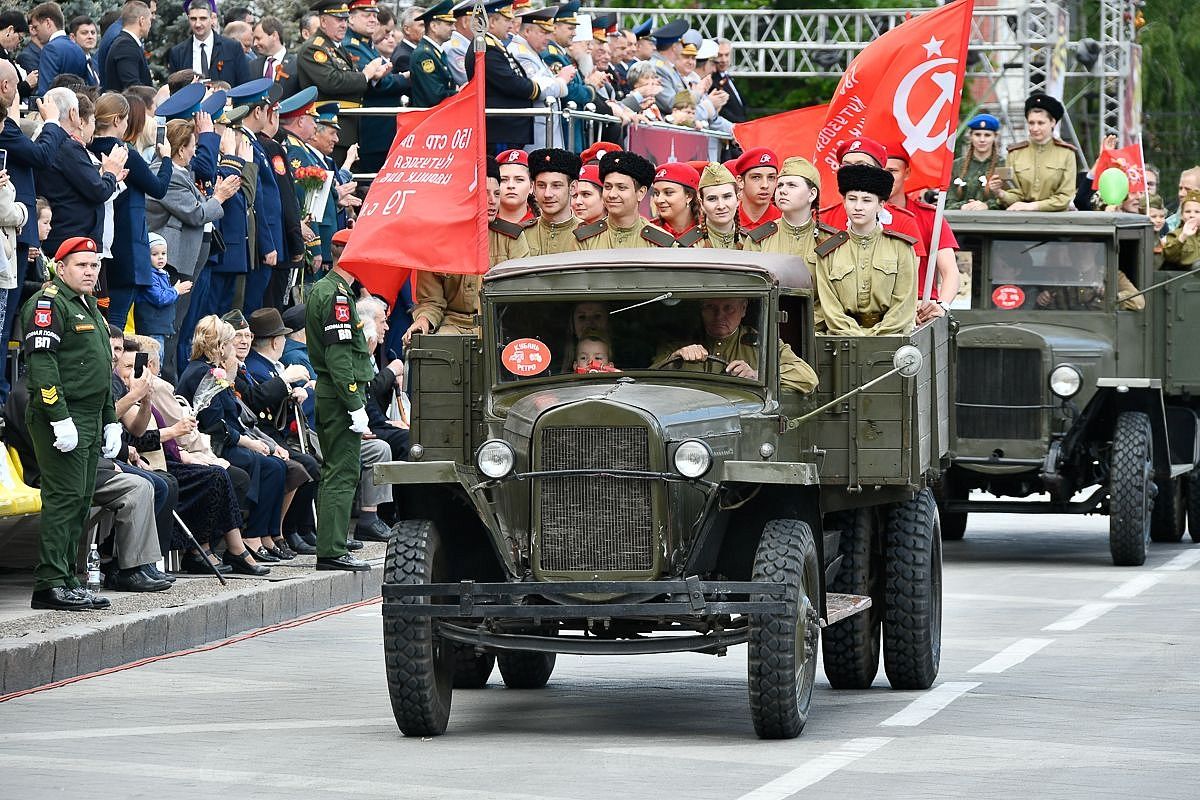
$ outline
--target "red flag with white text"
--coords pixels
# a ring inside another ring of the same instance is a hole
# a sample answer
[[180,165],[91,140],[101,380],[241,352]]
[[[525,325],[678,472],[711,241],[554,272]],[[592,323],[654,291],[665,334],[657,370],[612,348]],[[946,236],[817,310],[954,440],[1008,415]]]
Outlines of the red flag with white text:
[[1144,194],[1146,190],[1143,159],[1140,143],[1135,142],[1120,149],[1103,149],[1095,165],[1092,189],[1098,189],[1102,173],[1109,168],[1116,167],[1126,174],[1129,182],[1129,195],[1136,195]]
[[370,186],[339,264],[372,292],[393,301],[412,270],[482,275],[489,267],[484,102],[484,53],[477,53],[475,76],[459,93],[428,110],[397,114],[397,131],[386,160]]
[[937,9],[916,15],[872,42],[851,61],[830,102],[824,125],[817,134],[815,162],[825,180],[835,187],[836,149],[841,142],[863,136],[888,144],[902,144],[911,155],[911,175],[905,191],[947,187],[952,165],[974,0],[956,0]]

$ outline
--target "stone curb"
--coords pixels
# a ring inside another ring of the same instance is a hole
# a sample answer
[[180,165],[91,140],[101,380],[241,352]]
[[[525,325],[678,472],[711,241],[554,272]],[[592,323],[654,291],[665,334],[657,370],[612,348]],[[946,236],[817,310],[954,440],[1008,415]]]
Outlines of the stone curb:
[[0,642],[0,696],[112,667],[221,640],[242,632],[265,627],[335,607],[380,596],[384,568],[380,564],[367,572],[316,572],[289,580],[252,585],[243,590],[183,606],[113,617],[96,624],[71,626]]

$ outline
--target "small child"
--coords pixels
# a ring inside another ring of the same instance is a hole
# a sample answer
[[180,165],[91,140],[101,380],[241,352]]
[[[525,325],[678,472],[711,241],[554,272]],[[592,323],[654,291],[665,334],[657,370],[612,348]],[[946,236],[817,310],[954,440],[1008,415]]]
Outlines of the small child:
[[583,374],[601,372],[620,372],[612,362],[609,342],[602,334],[587,332],[578,340],[574,365],[575,374]]
[[[39,248],[31,248],[29,257],[30,265],[29,281],[35,284],[38,289],[51,279],[53,270],[52,259],[53,254],[48,255]],[[38,196],[36,200],[38,242],[45,242],[50,234],[52,223],[52,210],[46,198]]]
[[1166,236],[1163,246],[1164,269],[1191,269],[1200,259],[1200,236],[1196,236],[1200,229],[1200,192],[1190,190],[1180,203],[1180,225]]
[[668,120],[673,124],[690,128],[697,128],[696,115],[697,104],[689,91],[681,91],[674,97],[672,105],[672,112]]
[[149,246],[153,270],[151,286],[140,288],[135,301],[135,322],[139,335],[147,335],[159,342],[160,347],[165,347],[167,338],[175,333],[175,304],[180,296],[188,293],[192,287],[192,281],[184,281],[172,286],[170,274],[166,271],[167,259],[167,245],[165,239],[157,233],[149,233]]

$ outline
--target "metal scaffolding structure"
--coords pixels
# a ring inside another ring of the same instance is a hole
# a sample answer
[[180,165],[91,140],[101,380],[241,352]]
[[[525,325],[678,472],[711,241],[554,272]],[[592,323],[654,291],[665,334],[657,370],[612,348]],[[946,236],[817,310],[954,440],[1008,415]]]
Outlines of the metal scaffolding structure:
[[[1116,134],[1122,143],[1141,135],[1136,84],[1141,49],[1135,43],[1133,19],[1139,0],[1101,0],[1100,40],[1071,40],[1072,23],[1065,0],[998,0],[989,6],[980,0],[974,13],[967,76],[980,109],[995,112],[1005,120],[1007,130],[1019,135],[1023,128],[1022,100],[1034,90],[1046,91],[1064,100],[1070,111],[1077,112],[1083,94],[1098,93],[1100,112],[1096,123],[1101,135]],[[931,9],[751,10],[592,7],[591,13],[617,13],[622,27],[628,27],[649,18],[654,28],[681,17],[708,38],[726,38],[735,43],[735,73],[749,77],[839,77],[853,57],[871,42],[909,17]],[[1065,96],[1067,78],[1080,79],[1084,88],[1073,97]]]

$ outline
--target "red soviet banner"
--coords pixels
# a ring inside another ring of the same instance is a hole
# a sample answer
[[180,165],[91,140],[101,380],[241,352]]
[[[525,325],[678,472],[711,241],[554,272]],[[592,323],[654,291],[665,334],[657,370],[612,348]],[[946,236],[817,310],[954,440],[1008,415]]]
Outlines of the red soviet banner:
[[1146,191],[1143,156],[1140,143],[1136,142],[1119,149],[1103,149],[1093,169],[1094,175],[1092,185],[1092,189],[1099,189],[1100,177],[1107,168],[1116,167],[1126,174],[1129,182],[1129,195],[1143,195]]
[[459,93],[427,111],[402,113],[397,116],[397,131],[387,158],[371,185],[339,264],[372,292],[392,301],[413,270],[482,275],[488,268],[487,208],[483,68],[483,53],[477,53],[475,77]]
[[906,191],[946,187],[953,161],[955,140],[974,0],[957,0],[910,19],[873,41],[851,61],[830,102],[827,117],[816,138],[816,163],[825,183],[835,187],[834,174],[837,164],[834,153],[841,142],[864,136],[886,143],[902,144],[911,155],[911,175]]
[[812,161],[815,152],[817,135],[828,116],[829,105],[819,105],[796,109],[734,125],[734,137],[743,150],[766,146],[776,153],[781,160],[793,156],[800,156]]

